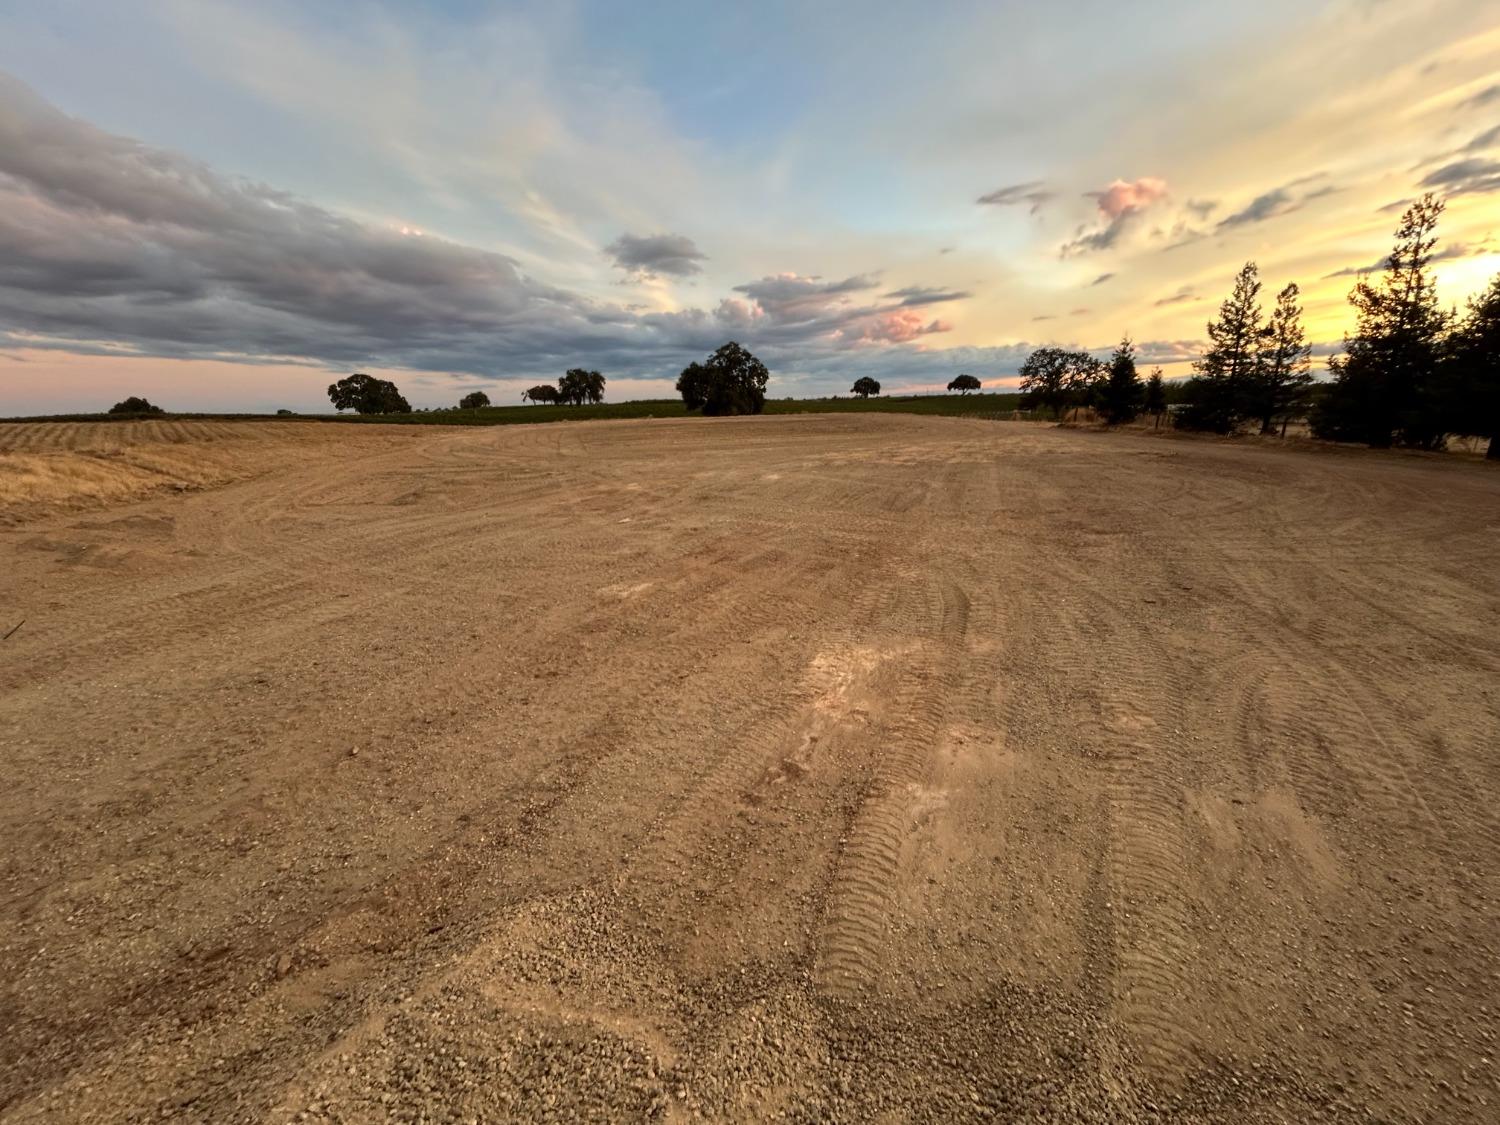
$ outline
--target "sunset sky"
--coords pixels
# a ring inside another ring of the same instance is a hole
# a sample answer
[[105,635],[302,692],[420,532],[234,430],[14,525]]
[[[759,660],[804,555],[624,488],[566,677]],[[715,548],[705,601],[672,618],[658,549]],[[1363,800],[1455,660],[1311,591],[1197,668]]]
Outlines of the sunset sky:
[[1311,337],[1325,356],[1350,326],[1349,284],[1386,254],[1403,202],[1428,189],[1447,195],[1437,269],[1442,300],[1457,305],[1500,270],[1500,4],[1461,0],[1057,2],[789,3],[551,3],[154,0],[0,0],[0,415],[100,409],[131,393],[179,410],[327,409],[327,382],[356,369],[393,377],[416,406],[442,405],[477,387],[501,403],[575,365],[604,371],[611,400],[667,394],[682,365],[735,338],[768,362],[772,396],[834,393],[867,373],[893,391],[938,388],[962,370],[1005,388],[1032,347],[1050,343],[1104,349],[1129,332],[1146,362],[1185,376],[1208,319],[1244,260],[1258,261],[1269,299],[1288,280],[1303,286]]

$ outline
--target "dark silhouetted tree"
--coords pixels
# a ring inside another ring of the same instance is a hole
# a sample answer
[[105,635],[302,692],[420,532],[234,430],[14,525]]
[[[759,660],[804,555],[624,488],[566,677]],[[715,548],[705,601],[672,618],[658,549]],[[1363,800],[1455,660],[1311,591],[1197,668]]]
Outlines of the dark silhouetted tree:
[[1270,319],[1261,331],[1256,364],[1247,383],[1244,406],[1246,416],[1259,421],[1261,434],[1274,433],[1274,418],[1303,413],[1307,407],[1312,381],[1309,358],[1310,350],[1301,321],[1301,308],[1298,302],[1299,288],[1295,283],[1290,283],[1280,291]]
[[1177,418],[1178,426],[1227,434],[1234,430],[1249,403],[1260,354],[1262,312],[1258,300],[1261,285],[1256,264],[1248,261],[1236,276],[1232,293],[1221,305],[1218,317],[1205,326],[1211,345],[1195,364],[1196,373],[1184,389],[1184,408]]
[[702,410],[705,416],[762,413],[769,373],[764,364],[738,343],[731,341],[720,347],[703,363],[692,363],[680,373],[676,386],[688,410]]
[[852,393],[862,398],[866,398],[872,395],[879,396],[882,385],[876,380],[870,377],[860,377],[854,383],[851,389]]
[[949,382],[946,389],[950,392],[956,390],[965,395],[972,391],[978,391],[982,389],[982,385],[979,379],[969,374],[960,374]]
[[1158,417],[1165,412],[1167,404],[1164,380],[1160,367],[1154,368],[1145,385],[1144,400],[1144,411],[1154,417]]
[[597,371],[575,368],[568,371],[558,383],[557,398],[559,402],[581,405],[586,402],[596,404],[602,401],[606,382],[606,378]]
[[1441,390],[1444,399],[1443,420],[1446,431],[1489,438],[1486,459],[1500,460],[1500,274],[1483,293],[1471,299],[1467,311],[1454,330],[1444,366]]
[[541,384],[529,388],[521,394],[523,401],[528,400],[534,404],[554,403],[558,401],[558,389],[550,384]]
[[490,406],[490,399],[484,391],[475,391],[463,396],[459,403],[459,409],[477,409]]
[[1449,319],[1438,306],[1435,285],[1429,269],[1436,240],[1436,226],[1445,204],[1430,193],[1414,203],[1404,214],[1380,285],[1360,279],[1348,297],[1358,316],[1355,334],[1345,339],[1345,354],[1329,362],[1333,383],[1312,417],[1316,436],[1386,447],[1396,443],[1430,449],[1441,448],[1444,439],[1443,406],[1435,378]]
[[164,409],[152,404],[143,397],[131,396],[111,407],[107,413],[112,414],[161,415],[165,413]]
[[1136,370],[1134,345],[1127,336],[1122,340],[1109,361],[1108,375],[1099,390],[1100,408],[1106,422],[1112,425],[1126,424],[1134,420],[1140,410],[1144,395],[1144,387]]
[[1053,347],[1044,347],[1032,352],[1020,369],[1021,403],[1027,408],[1039,407],[1050,410],[1060,422],[1069,406],[1085,404],[1090,398],[1105,366],[1086,352],[1069,351]]
[[361,373],[355,373],[328,386],[328,396],[337,410],[353,409],[362,414],[406,413],[411,411],[409,403],[399,392],[394,383]]

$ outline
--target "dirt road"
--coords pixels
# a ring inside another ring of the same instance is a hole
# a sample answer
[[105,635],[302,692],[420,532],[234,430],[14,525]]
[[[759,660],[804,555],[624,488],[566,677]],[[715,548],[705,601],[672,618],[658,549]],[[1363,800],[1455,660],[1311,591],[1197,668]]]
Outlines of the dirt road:
[[0,649],[0,1120],[415,1121],[627,1119],[958,1120],[1494,1121],[1500,965],[1500,472],[1453,461],[1059,431],[1036,426],[873,415],[585,424],[466,430],[322,427],[319,440],[216,489],[27,517],[0,531],[0,631],[26,622]]

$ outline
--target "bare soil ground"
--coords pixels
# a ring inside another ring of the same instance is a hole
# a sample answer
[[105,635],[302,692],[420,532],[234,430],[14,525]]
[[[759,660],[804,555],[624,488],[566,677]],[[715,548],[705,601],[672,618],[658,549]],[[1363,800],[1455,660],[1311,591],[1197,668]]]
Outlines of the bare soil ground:
[[[893,414],[469,429],[224,427],[240,450],[214,489],[111,502],[118,493],[18,499],[0,533],[0,632],[26,621],[0,648],[0,1118],[6,1121],[427,1121],[694,1118],[821,1120],[1494,1121],[1500,970],[1500,472],[1448,459],[1308,452]],[[186,459],[219,457],[206,439]]]

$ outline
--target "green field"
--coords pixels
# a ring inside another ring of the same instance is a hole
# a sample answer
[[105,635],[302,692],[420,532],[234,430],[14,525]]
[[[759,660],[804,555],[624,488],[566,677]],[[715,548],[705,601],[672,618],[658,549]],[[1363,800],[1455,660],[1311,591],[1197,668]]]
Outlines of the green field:
[[[292,420],[371,424],[494,425],[613,419],[689,416],[679,399],[664,399],[577,406],[537,405],[490,407],[471,410],[447,409],[383,415],[331,414],[227,414],[173,413],[145,417],[206,420]],[[1016,409],[1020,396],[1015,393],[979,393],[966,395],[890,396],[862,399],[852,397],[766,400],[765,414],[873,412],[908,413],[985,418],[1007,417]],[[13,418],[2,421],[108,421],[139,420],[142,415],[115,415],[102,413]]]

